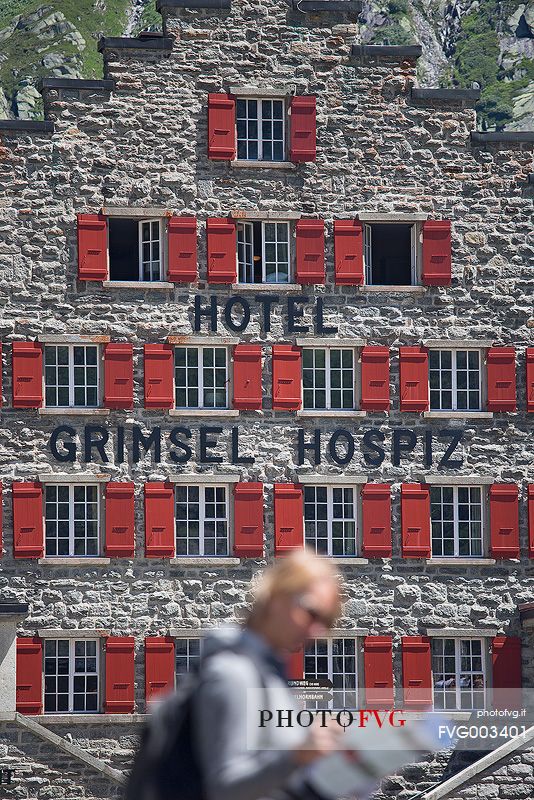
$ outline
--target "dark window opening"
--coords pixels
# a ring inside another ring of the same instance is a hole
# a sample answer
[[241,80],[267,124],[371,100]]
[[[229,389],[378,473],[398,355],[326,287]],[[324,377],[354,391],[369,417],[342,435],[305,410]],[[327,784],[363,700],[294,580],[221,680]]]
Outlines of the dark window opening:
[[377,224],[365,225],[365,249],[366,283],[370,285],[409,285],[413,283],[414,266],[413,261],[414,257],[412,244],[414,226],[409,224]]
[[118,281],[125,280],[139,280],[139,229],[138,220],[109,218],[109,245],[110,279]]
[[110,280],[115,281],[161,281],[161,243],[160,224],[159,220],[146,220],[109,218],[109,246]]

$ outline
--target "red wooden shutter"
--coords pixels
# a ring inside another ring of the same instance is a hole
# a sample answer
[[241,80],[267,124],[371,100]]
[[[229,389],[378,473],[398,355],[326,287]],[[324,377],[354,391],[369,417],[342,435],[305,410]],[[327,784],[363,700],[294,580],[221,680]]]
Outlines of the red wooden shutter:
[[126,482],[108,482],[105,487],[105,514],[106,518],[105,531],[105,556],[110,557],[120,557],[133,558],[135,551],[134,488],[134,483]]
[[233,409],[248,410],[259,410],[262,406],[262,350],[261,345],[240,344],[233,347]]
[[168,221],[168,259],[167,280],[175,282],[194,282],[197,278],[197,222],[195,217],[185,217],[171,216]]
[[156,558],[173,557],[175,553],[175,523],[174,500],[174,488],[173,484],[161,482],[145,483],[144,489],[145,497],[145,556]]
[[418,412],[428,410],[429,404],[428,351],[423,347],[399,347],[400,367],[400,411]]
[[12,380],[13,406],[20,408],[37,408],[42,406],[43,400],[43,357],[41,344],[36,342],[12,342]]
[[243,482],[234,485],[234,555],[238,557],[251,558],[263,557],[264,553],[263,546],[263,534],[264,530],[263,515],[263,484],[258,482]]
[[44,553],[43,512],[43,493],[42,484],[35,482],[13,482],[12,486],[13,502],[13,549],[15,558],[42,558]]
[[490,545],[491,555],[496,558],[520,558],[519,539],[519,513],[518,486],[514,484],[493,484],[490,488]]
[[390,406],[390,375],[389,348],[381,346],[365,346],[361,352],[361,409],[373,411],[388,411]]
[[521,645],[521,637],[511,636],[497,636],[492,641],[492,672],[493,694],[493,709],[518,708],[522,706],[521,694],[522,680]]
[[303,491],[301,485],[280,483],[274,485],[274,511],[275,533],[275,556],[282,556],[295,549],[302,548],[304,544],[303,523]]
[[430,558],[431,554],[430,535],[430,487],[426,484],[401,484],[401,515],[402,537],[402,558]]
[[107,218],[100,214],[78,214],[77,220],[78,238],[78,279],[86,281],[103,281],[108,279],[108,258],[107,254],[108,246]]
[[300,348],[292,345],[272,345],[272,406],[273,410],[297,410],[301,408],[302,400],[301,394],[302,356]]
[[208,218],[206,226],[207,236],[207,279],[209,283],[218,284],[231,284],[237,282],[237,243],[236,224],[232,218]]
[[403,636],[402,641],[402,665],[404,700],[404,707],[419,708],[432,705],[433,700],[431,660],[431,647],[430,638],[423,636]]
[[516,410],[516,386],[515,351],[513,347],[493,347],[487,351],[487,411],[503,412]]
[[172,345],[166,344],[144,344],[144,378],[145,408],[164,409],[174,407],[174,349]]
[[208,98],[208,158],[215,160],[233,160],[236,156],[236,145],[235,98],[221,93],[209,93]]
[[316,157],[316,96],[306,95],[304,96],[292,96],[290,104],[290,159],[294,162],[304,162],[315,161]]
[[301,219],[296,222],[296,281],[301,284],[321,284],[325,282],[325,253],[324,230],[324,221],[317,219]]
[[105,713],[132,713],[134,709],[134,649],[135,641],[133,637],[107,637],[105,647]]
[[42,713],[43,644],[39,637],[19,637],[16,641],[16,711],[28,715],[34,715]]
[[363,224],[357,220],[334,220],[335,284],[346,285],[360,285],[364,283],[363,236]]
[[158,695],[165,694],[173,690],[175,683],[175,650],[174,639],[170,637],[145,637],[145,698],[148,702]]
[[391,503],[391,492],[389,484],[369,483],[362,488],[362,556],[374,558],[392,556]]
[[133,346],[129,343],[107,343],[104,348],[104,404],[106,408],[121,409],[133,409]]
[[423,223],[422,262],[422,277],[424,285],[435,285],[448,286],[451,282],[451,224],[449,220],[436,221],[430,220]]
[[286,661],[286,671],[288,680],[302,680],[304,677],[304,648],[298,650],[290,653]]
[[534,558],[534,484],[530,484],[528,487],[528,519],[529,541],[529,558]]
[[534,413],[534,348],[526,348],[526,404],[527,412]]
[[393,675],[392,636],[367,636],[364,640],[364,667],[366,702],[367,708],[385,707],[389,708],[393,706],[394,702]]

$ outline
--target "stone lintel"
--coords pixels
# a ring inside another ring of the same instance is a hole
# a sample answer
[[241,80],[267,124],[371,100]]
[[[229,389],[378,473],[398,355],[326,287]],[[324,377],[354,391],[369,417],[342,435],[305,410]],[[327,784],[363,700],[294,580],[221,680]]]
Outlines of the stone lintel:
[[350,629],[344,628],[334,628],[329,632],[329,636],[337,638],[346,638],[363,637],[369,635],[369,628],[354,628]]
[[216,626],[212,625],[211,627],[203,628],[189,628],[183,627],[173,628],[169,629],[168,634],[169,636],[177,638],[197,637],[201,637],[212,632],[212,631],[216,630]]
[[433,636],[441,638],[450,638],[467,637],[472,638],[483,637],[492,638],[498,635],[498,627],[484,628],[472,628],[452,627],[450,628],[434,626],[428,626],[423,629],[424,635],[432,637]]
[[324,475],[315,473],[313,474],[307,473],[305,474],[297,473],[297,481],[302,484],[307,485],[351,485],[366,484],[369,479],[367,475],[358,474],[352,475],[343,474],[341,475],[332,474]]
[[169,209],[164,207],[155,207],[151,206],[145,207],[134,207],[130,206],[124,207],[102,206],[101,213],[106,216],[113,217],[130,217],[142,219],[152,217],[156,218],[171,217],[173,212]]
[[225,336],[209,335],[201,336],[185,334],[182,335],[179,334],[175,335],[169,335],[167,338],[167,343],[175,345],[207,345],[215,347],[229,345],[235,345],[240,343],[240,339],[238,337],[230,336]]
[[449,103],[468,102],[474,103],[480,98],[480,89],[437,88],[412,88],[411,95],[412,100],[424,102],[425,101]]
[[42,121],[37,120],[5,119],[0,119],[0,131],[6,131],[15,133],[20,132],[39,132],[50,133],[54,132],[54,122],[47,120]]
[[106,79],[90,80],[92,79],[65,78],[61,77],[45,77],[39,82],[38,87],[40,91],[51,89],[95,90],[108,91],[112,91],[115,87],[115,81]]
[[213,568],[222,568],[230,566],[238,566],[240,563],[240,559],[232,557],[178,557],[169,559],[172,566],[195,567],[200,567],[204,569]]
[[229,88],[230,94],[240,97],[260,98],[281,98],[295,93],[295,84],[273,84],[268,86],[232,85]]
[[[307,338],[303,337],[296,337],[296,343],[298,346],[321,347],[340,347],[340,339],[335,339],[317,338],[311,337]],[[343,347],[363,347],[367,344],[367,340],[359,338],[346,338],[344,337],[341,342]]]
[[106,637],[110,635],[110,631],[103,629],[38,629],[37,634],[40,638],[59,639],[97,639],[102,637]]
[[231,10],[231,0],[156,0],[156,10],[159,12],[167,8],[172,9],[204,9],[227,10]]
[[534,144],[534,131],[508,131],[490,132],[472,131],[470,135],[472,145],[491,143],[507,143],[511,144],[522,143],[527,143]]
[[495,481],[494,476],[470,475],[458,475],[454,476],[444,475],[419,475],[420,482],[432,485],[447,486],[469,486],[492,485]]
[[482,349],[493,347],[493,339],[424,339],[422,343],[426,347],[430,348],[463,349],[467,348]]
[[293,10],[300,11],[306,13],[314,13],[347,12],[359,14],[361,10],[362,4],[361,0],[292,0]]
[[427,212],[390,212],[370,211],[368,212],[359,212],[356,216],[361,221],[372,223],[394,223],[396,222],[409,224],[420,221],[427,221],[429,216]]
[[351,53],[354,58],[364,61],[374,58],[383,57],[396,60],[412,59],[416,59],[422,55],[422,45],[353,45]]
[[111,342],[111,335],[100,335],[83,334],[79,335],[75,334],[41,334],[36,337],[38,342],[54,344],[105,344]]
[[528,628],[534,628],[534,602],[529,603],[523,603],[518,605],[520,619],[523,627]]
[[106,483],[111,480],[110,474],[98,473],[51,473],[39,475],[39,482],[46,484],[77,484],[100,483]]
[[234,209],[230,211],[230,216],[234,219],[273,221],[288,221],[301,219],[302,215],[300,212],[290,211],[281,212],[268,210],[262,211],[255,211],[244,209]]
[[171,52],[173,45],[173,39],[169,37],[155,37],[151,38],[147,37],[138,38],[118,37],[102,37],[98,42],[97,48],[99,52],[112,49],[140,49],[158,51],[156,50]]
[[[233,473],[218,473],[208,474],[186,473],[188,474],[171,475],[166,478],[167,482],[179,484],[213,484],[236,483],[240,482],[242,478],[241,474]],[[208,557],[202,557],[201,561],[205,563]]]

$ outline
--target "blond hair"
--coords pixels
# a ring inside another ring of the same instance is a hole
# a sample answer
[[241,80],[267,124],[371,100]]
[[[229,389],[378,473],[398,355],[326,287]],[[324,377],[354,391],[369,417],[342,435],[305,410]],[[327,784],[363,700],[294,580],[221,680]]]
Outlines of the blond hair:
[[[252,589],[253,603],[249,616],[249,620],[262,614],[273,598],[281,595],[297,597],[308,592],[315,582],[328,581],[340,586],[339,576],[332,563],[328,558],[318,556],[309,549],[304,548],[293,551],[286,556],[277,559],[263,574]],[[341,611],[341,602],[339,602],[338,617]]]

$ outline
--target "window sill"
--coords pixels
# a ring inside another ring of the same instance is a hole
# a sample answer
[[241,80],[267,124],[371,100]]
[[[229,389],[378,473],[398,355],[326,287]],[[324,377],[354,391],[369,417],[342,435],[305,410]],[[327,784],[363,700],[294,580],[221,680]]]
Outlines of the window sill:
[[471,419],[489,419],[493,418],[493,412],[475,411],[426,411],[422,413],[424,418],[447,419],[462,419],[466,420]]
[[311,417],[342,418],[363,417],[367,416],[367,412],[362,410],[299,410],[295,413],[297,417]]
[[451,566],[455,567],[468,566],[474,566],[478,565],[483,566],[494,565],[496,564],[496,560],[492,558],[474,558],[452,557],[435,557],[424,560],[428,565],[443,566]]
[[170,409],[168,412],[170,416],[179,417],[238,417],[240,413],[238,409]]
[[38,413],[42,415],[61,416],[67,415],[90,416],[108,416],[110,413],[110,409],[106,408],[66,407],[57,407],[52,408],[39,408]]
[[238,159],[229,161],[232,168],[255,168],[264,169],[287,170],[297,170],[297,164],[292,162],[284,161],[269,161],[251,160]]
[[60,725],[69,724],[108,724],[113,723],[124,724],[141,723],[145,721],[147,715],[134,713],[128,714],[113,713],[113,714],[95,712],[95,713],[73,713],[44,714],[32,715],[30,718],[42,724],[56,724]]
[[111,563],[111,559],[106,557],[44,557],[38,559],[38,565],[55,566],[66,566],[70,567],[93,566],[106,566]]
[[188,566],[211,567],[220,567],[235,566],[239,565],[241,560],[239,558],[231,557],[176,557],[170,559],[170,564],[174,566]]
[[403,286],[397,285],[365,285],[357,287],[360,292],[396,293],[404,293],[423,294],[427,292],[427,287],[423,286],[417,286],[407,285]]
[[163,281],[115,281],[107,280],[102,282],[103,288],[143,289],[142,290],[148,289],[161,290],[175,289],[175,283]]
[[260,284],[246,283],[237,283],[232,285],[232,289],[240,292],[244,291],[246,292],[251,291],[263,293],[264,292],[268,292],[273,293],[282,291],[291,292],[300,292],[303,290],[301,284],[289,283],[264,283]]
[[332,563],[334,565],[365,565],[369,563],[369,561],[367,558],[359,557],[327,557]]

